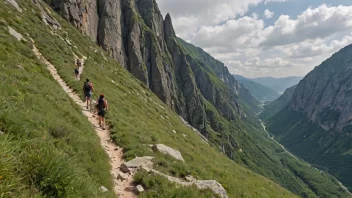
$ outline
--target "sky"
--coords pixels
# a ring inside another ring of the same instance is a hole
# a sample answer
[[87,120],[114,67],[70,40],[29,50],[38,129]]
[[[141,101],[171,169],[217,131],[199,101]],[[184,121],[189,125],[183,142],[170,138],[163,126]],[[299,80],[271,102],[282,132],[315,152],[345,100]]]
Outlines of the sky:
[[163,15],[170,12],[177,36],[203,49],[219,60],[225,63],[231,73],[252,77],[263,77],[270,76],[275,77],[298,76],[304,76],[338,50],[352,43],[352,0],[156,0]]

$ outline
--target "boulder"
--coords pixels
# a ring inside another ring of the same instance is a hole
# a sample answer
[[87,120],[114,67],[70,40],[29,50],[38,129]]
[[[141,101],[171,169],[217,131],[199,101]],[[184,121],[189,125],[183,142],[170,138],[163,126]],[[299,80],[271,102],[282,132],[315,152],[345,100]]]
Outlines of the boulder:
[[98,189],[103,193],[108,192],[108,189],[106,187],[102,186]]
[[17,31],[10,27],[8,27],[9,31],[9,33],[13,36],[19,41],[21,41],[23,39],[24,41],[22,34],[18,33]]
[[21,65],[16,65],[17,68],[23,70],[24,70],[24,67]]
[[134,159],[130,161],[123,163],[120,168],[122,172],[126,173],[130,172],[131,169],[135,169],[137,170],[143,167],[152,168],[153,164],[153,162],[151,161],[153,158],[154,157],[146,156],[144,157],[137,157]]
[[185,180],[188,182],[195,182],[196,180],[193,176],[189,175],[185,177]]
[[184,162],[184,160],[181,154],[178,150],[174,149],[162,144],[156,144],[155,146],[154,144],[152,148],[154,152],[159,152],[170,155],[171,156],[176,159]]
[[143,192],[144,192],[144,188],[140,185],[137,185],[136,188],[136,193],[139,194]]
[[200,181],[195,181],[194,183],[197,187],[199,189],[211,189],[214,193],[218,195],[222,198],[228,198],[227,192],[226,191],[221,184],[214,180],[198,180]]
[[21,13],[22,13],[22,10],[18,4],[15,0],[6,0],[4,1],[10,4],[14,7]]
[[116,179],[119,180],[123,181],[128,179],[128,176],[120,172],[119,174],[118,172]]

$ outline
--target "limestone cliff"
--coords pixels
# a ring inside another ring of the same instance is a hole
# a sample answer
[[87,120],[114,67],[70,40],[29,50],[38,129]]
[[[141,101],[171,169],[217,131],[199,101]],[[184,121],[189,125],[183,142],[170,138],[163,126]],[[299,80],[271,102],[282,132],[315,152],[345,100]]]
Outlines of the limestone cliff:
[[341,50],[325,61],[306,76],[296,87],[291,101],[287,106],[267,120],[267,129],[284,145],[289,148],[291,152],[319,167],[327,170],[341,181],[351,190],[352,188],[352,173],[350,164],[352,163],[351,149],[352,131],[352,44]]
[[[193,126],[206,134],[206,119],[204,100],[208,100],[213,105],[229,120],[233,120],[243,114],[238,101],[239,85],[222,63],[214,61],[210,55],[202,57],[201,61],[190,56],[180,45],[173,28],[170,15],[166,16],[164,20],[155,0],[103,0],[99,1],[87,0],[47,0],[45,1],[83,33],[87,35],[104,49],[125,68],[157,94],[159,98],[183,117]],[[211,61],[211,66],[203,64],[207,58]]]
[[297,87],[289,108],[295,111],[300,111],[307,115],[309,119],[327,131],[333,130],[339,132],[351,133],[352,125],[352,59],[350,58],[352,55],[352,46],[348,46],[335,54],[310,73],[301,81]]

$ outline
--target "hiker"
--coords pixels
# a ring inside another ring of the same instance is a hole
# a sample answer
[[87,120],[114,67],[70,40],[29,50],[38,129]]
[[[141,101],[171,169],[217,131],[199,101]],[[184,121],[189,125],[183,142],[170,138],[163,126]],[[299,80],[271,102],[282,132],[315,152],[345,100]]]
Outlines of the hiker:
[[86,79],[86,82],[85,82],[83,87],[84,95],[86,99],[86,106],[87,104],[86,108],[89,109],[90,106],[91,108],[91,104],[92,92],[94,92],[94,88],[92,83],[91,83],[89,79]]
[[77,59],[76,64],[78,67],[81,67],[82,63],[81,63],[80,59]]
[[80,78],[79,77],[79,69],[77,68],[74,69],[76,79]]
[[106,99],[105,98],[104,94],[103,94],[99,97],[97,106],[98,108],[99,124],[99,125],[104,131],[106,126],[105,119],[105,115],[108,110],[108,103]]

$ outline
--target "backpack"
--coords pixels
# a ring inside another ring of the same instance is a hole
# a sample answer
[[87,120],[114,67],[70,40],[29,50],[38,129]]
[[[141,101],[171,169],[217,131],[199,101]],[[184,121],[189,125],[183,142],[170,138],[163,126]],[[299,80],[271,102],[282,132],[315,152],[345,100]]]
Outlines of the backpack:
[[103,98],[99,98],[98,101],[98,107],[100,110],[105,109],[105,100]]
[[91,83],[89,82],[85,82],[84,87],[84,92],[90,92],[92,89]]

